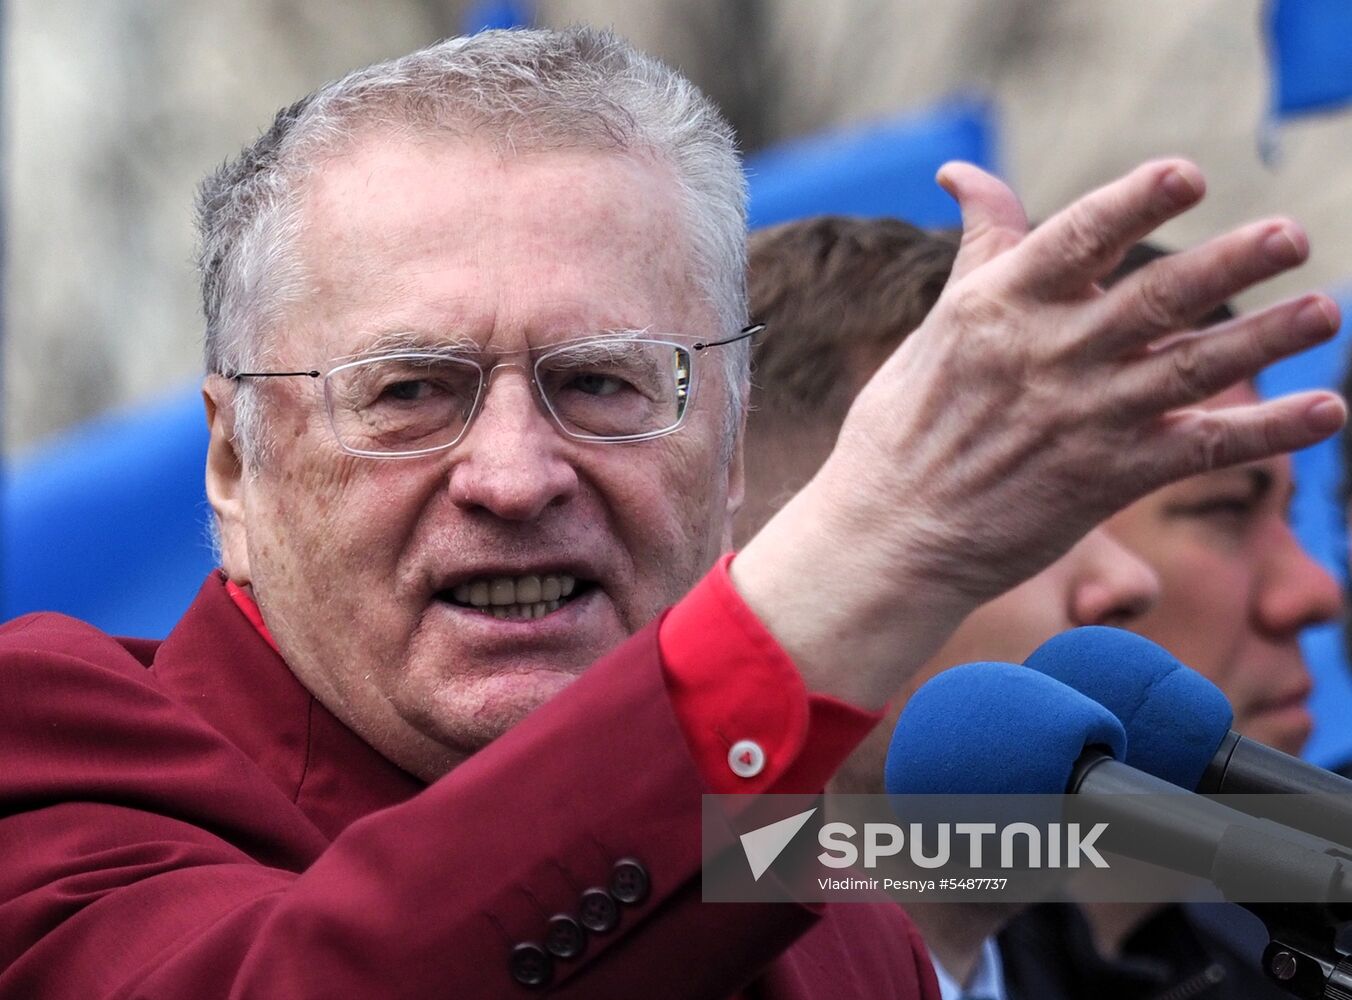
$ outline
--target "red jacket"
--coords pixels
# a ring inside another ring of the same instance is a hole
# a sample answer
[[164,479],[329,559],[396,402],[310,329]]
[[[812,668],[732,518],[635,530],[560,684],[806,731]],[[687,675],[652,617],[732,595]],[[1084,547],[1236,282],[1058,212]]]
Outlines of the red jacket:
[[615,929],[591,935],[579,958],[555,959],[546,995],[597,998],[849,997],[938,998],[937,987],[918,936],[896,907],[842,905],[821,916],[797,906],[700,903],[700,780],[665,694],[654,627],[600,661],[564,693],[446,777],[427,787],[377,754],[311,697],[230,600],[215,574],[164,643],[116,639],[60,615],[32,615],[0,627],[0,998],[339,998],[506,997],[534,995],[512,977],[513,947],[543,939],[550,916],[578,913],[581,892],[610,884],[616,861],[637,859],[651,884],[644,902],[619,908]]

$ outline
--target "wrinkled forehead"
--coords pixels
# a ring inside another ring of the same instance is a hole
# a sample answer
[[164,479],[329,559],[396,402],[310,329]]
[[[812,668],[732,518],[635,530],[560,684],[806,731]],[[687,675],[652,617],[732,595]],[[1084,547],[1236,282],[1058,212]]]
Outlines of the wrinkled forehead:
[[304,185],[297,243],[307,278],[301,305],[315,344],[329,357],[348,356],[393,337],[410,336],[432,342],[467,338],[485,347],[508,350],[608,331],[644,330],[701,335],[710,332],[713,312],[694,284],[688,231],[679,185],[669,166],[632,153],[584,149],[557,149],[507,156],[495,148],[462,140],[377,137],[328,158]]
[[415,242],[435,249],[466,233],[484,237],[497,228],[521,229],[523,234],[539,240],[542,249],[565,254],[574,246],[611,243],[643,256],[646,265],[685,245],[678,181],[670,167],[650,155],[585,148],[526,150],[511,154],[472,140],[434,136],[415,138],[377,134],[330,158],[309,179],[303,193],[306,229],[327,240],[337,237],[339,248],[354,243],[364,256],[381,250],[383,241]]

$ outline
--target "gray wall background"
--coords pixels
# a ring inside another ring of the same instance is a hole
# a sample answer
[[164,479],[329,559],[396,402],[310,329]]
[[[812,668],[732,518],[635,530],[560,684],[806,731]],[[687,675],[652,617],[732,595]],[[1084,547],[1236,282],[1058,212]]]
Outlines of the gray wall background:
[[[1149,156],[1183,153],[1201,163],[1211,186],[1205,205],[1161,234],[1181,246],[1254,216],[1285,212],[1307,225],[1315,250],[1306,269],[1242,300],[1250,308],[1302,289],[1352,283],[1352,111],[1303,120],[1281,127],[1282,157],[1274,167],[1259,162],[1256,141],[1266,102],[1267,74],[1259,28],[1261,0],[682,0],[542,0],[542,21],[606,23],[690,74],[722,104],[751,150],[774,140],[920,107],[955,91],[987,92],[999,110],[1005,173],[1038,217]],[[4,379],[5,451],[13,453],[109,407],[146,399],[200,372],[200,322],[192,264],[191,202],[197,178],[260,132],[277,108],[353,66],[393,56],[460,29],[465,0],[178,0],[9,0],[4,37],[6,238]]]

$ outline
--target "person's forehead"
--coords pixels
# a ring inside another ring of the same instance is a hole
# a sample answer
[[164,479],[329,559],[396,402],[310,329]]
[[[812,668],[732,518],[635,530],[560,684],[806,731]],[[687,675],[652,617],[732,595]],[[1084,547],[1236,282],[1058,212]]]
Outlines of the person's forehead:
[[1205,400],[1200,404],[1203,409],[1218,409],[1228,407],[1250,405],[1260,402],[1261,397],[1255,385],[1249,381],[1244,381],[1236,384]]
[[300,245],[316,309],[359,325],[369,340],[405,331],[422,331],[432,339],[455,333],[482,339],[500,326],[528,325],[531,337],[547,341],[592,332],[686,325],[695,302],[687,229],[677,184],[666,165],[631,154],[579,149],[530,152],[507,158],[484,144],[439,138],[416,142],[383,138],[370,140],[326,161],[305,188]]
[[[1291,487],[1292,469],[1290,455],[1278,455],[1260,461],[1211,470],[1178,481],[1163,487],[1127,508],[1123,516],[1113,520],[1116,531],[1130,527],[1132,513],[1161,509],[1178,499],[1191,497],[1215,489],[1250,488],[1258,476],[1268,480],[1274,488],[1272,492],[1284,500]],[[1199,408],[1206,410],[1253,405],[1262,400],[1253,382],[1239,383],[1200,403]]]
[[[1280,502],[1284,502],[1293,488],[1293,470],[1290,454],[1280,454],[1265,459],[1241,465],[1212,470],[1183,480],[1160,491],[1165,494],[1187,493],[1212,487],[1251,487],[1265,482],[1264,492],[1270,492]],[[1214,409],[1252,405],[1261,401],[1261,396],[1253,383],[1245,381],[1237,384],[1201,403],[1203,409]]]
[[637,208],[645,208],[644,216],[668,224],[676,224],[678,183],[671,168],[653,156],[634,151],[571,147],[504,152],[494,144],[454,134],[417,137],[375,131],[361,134],[321,159],[304,183],[304,195],[311,212],[335,205],[346,211],[342,221],[348,230],[363,231],[373,222],[388,221],[412,231],[423,231],[443,220],[427,218],[418,205],[400,213],[397,204],[384,205],[380,219],[350,211],[387,191],[397,195],[428,189],[441,193],[443,202],[460,213],[509,221],[535,216],[537,208],[547,208],[559,222],[586,229],[626,222]]

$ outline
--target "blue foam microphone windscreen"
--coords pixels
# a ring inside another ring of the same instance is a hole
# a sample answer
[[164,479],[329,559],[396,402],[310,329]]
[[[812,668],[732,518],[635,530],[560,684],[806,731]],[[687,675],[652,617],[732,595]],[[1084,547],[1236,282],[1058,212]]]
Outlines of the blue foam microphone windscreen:
[[1128,744],[1123,727],[1111,713],[1093,701],[1049,677],[1021,666],[1002,663],[973,663],[943,671],[919,689],[906,704],[894,731],[885,767],[885,787],[890,794],[1065,794],[1075,763],[1087,747],[1098,747],[1121,761]]
[[1214,684],[1181,663],[1164,648],[1136,634],[1117,628],[1090,626],[1064,632],[1040,646],[1026,661],[1026,666],[1056,679],[1103,705],[1120,720],[1128,736],[1127,764],[1188,789],[1195,789],[1232,724],[1233,714],[1227,699]]

